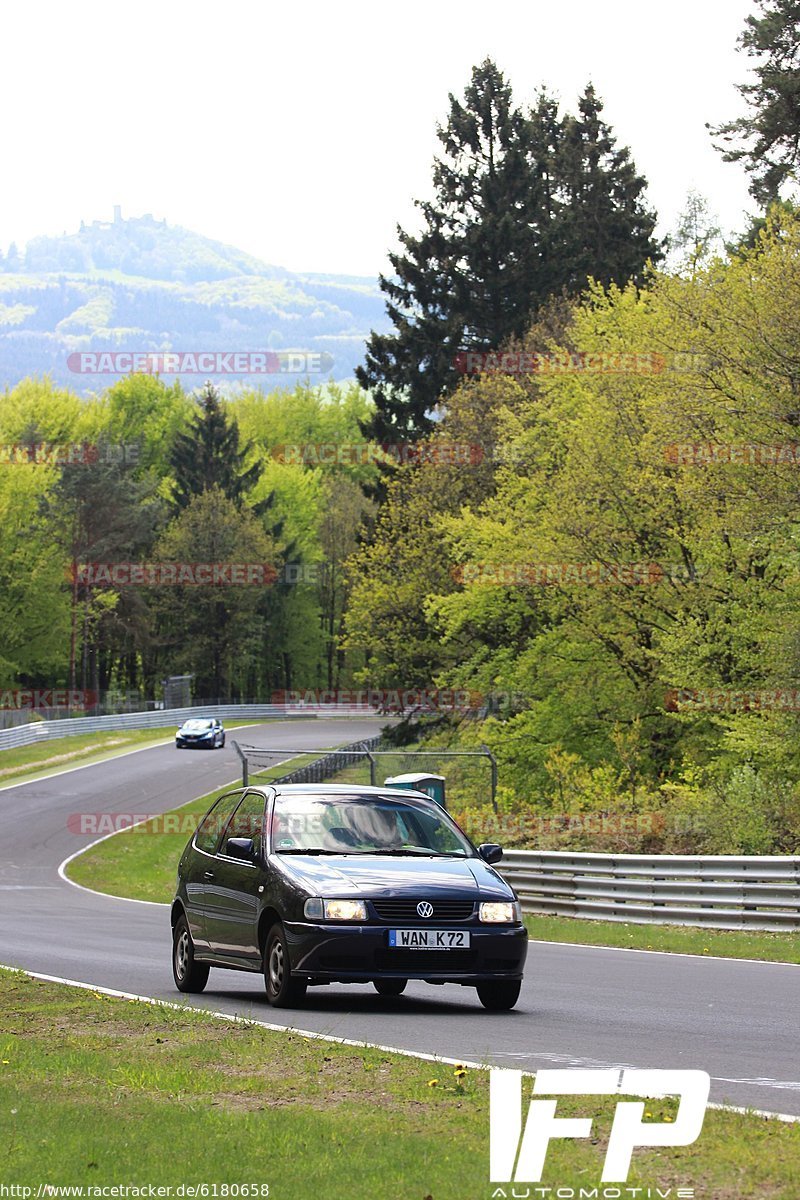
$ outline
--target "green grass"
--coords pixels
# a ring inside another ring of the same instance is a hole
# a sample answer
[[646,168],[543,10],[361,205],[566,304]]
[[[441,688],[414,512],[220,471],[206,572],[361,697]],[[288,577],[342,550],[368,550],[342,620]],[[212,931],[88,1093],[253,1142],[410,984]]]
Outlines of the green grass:
[[632,924],[536,915],[524,918],[532,939],[538,940],[586,944],[737,958],[744,958],[793,963],[800,963],[800,938],[794,932],[753,932],[723,931],[692,927]]
[[[30,777],[41,777],[74,765],[85,765],[93,761],[101,761],[130,750],[165,741],[174,737],[176,726],[174,722],[157,729],[112,731],[106,733],[76,734],[32,744],[26,747],[0,750],[0,786],[13,782],[20,782]],[[256,723],[252,721],[226,721],[226,730]]]
[[[273,1200],[380,1200],[488,1200],[493,1190],[488,1180],[489,1119],[488,1073],[477,1068],[457,1077],[454,1066],[336,1044],[247,1024],[229,1024],[208,1015],[106,997],[0,970],[0,1183],[37,1188],[41,1184],[73,1186],[215,1184],[266,1184]],[[692,1147],[635,1151],[628,1187],[696,1187],[698,1200],[796,1200],[800,1126],[737,1114],[709,1110],[700,1138]],[[593,1140],[551,1142],[543,1185],[581,1188],[598,1184],[615,1102],[610,1099],[560,1099],[559,1116],[596,1115]],[[646,1110],[655,1120],[674,1111],[674,1101],[653,1101]],[[483,1014],[488,1038],[492,1018]]]
[[[240,781],[232,780],[229,784],[157,818],[108,838],[80,855],[66,868],[69,879],[97,891],[135,899],[170,903],[175,893],[176,869],[182,852],[197,823],[216,798],[241,785]],[[304,764],[305,756],[300,756],[261,772],[250,781],[261,785]]]

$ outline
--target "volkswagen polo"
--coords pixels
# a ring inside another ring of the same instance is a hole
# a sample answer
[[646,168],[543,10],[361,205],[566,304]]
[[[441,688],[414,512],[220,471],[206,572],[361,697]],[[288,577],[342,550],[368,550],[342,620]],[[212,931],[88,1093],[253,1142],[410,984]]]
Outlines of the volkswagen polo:
[[502,858],[502,848],[491,843],[475,847],[448,813],[423,793],[347,785],[292,785],[273,788],[240,788],[219,798],[204,817],[180,858],[176,893],[171,910],[174,980],[180,992],[198,992],[205,989],[212,966],[263,973],[268,1002],[281,1008],[301,1005],[308,987],[334,983],[372,983],[381,996],[401,996],[409,980],[474,987],[485,1009],[509,1010],[519,997],[528,941],[517,896],[491,865]]

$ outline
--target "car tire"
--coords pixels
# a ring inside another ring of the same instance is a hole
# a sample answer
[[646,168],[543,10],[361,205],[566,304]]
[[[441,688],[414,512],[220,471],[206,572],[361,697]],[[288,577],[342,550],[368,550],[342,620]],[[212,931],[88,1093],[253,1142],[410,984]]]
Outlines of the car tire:
[[389,998],[394,997],[399,997],[405,990],[408,983],[407,979],[387,979],[373,980],[373,985],[380,996]]
[[225,735],[223,735],[222,738],[220,745],[220,749],[225,747]]
[[303,1002],[307,987],[307,981],[291,978],[289,951],[283,927],[279,922],[270,929],[266,939],[264,953],[264,976],[267,999],[273,1007],[299,1007]]
[[196,962],[194,958],[194,948],[186,918],[182,915],[176,922],[173,933],[172,967],[175,984],[179,991],[186,993],[199,993],[203,991],[208,981],[210,969],[208,965]]
[[499,980],[487,982],[477,985],[477,993],[483,1007],[491,1011],[508,1011],[512,1009],[518,1000],[521,989],[521,980]]

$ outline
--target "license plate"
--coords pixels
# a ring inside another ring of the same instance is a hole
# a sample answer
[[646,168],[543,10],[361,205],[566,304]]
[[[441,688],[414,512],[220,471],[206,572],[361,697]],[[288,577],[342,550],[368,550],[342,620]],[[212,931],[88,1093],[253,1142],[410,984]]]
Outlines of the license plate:
[[454,931],[423,929],[401,929],[399,930],[389,930],[389,946],[397,949],[438,950],[453,950],[470,948],[470,933],[464,930]]

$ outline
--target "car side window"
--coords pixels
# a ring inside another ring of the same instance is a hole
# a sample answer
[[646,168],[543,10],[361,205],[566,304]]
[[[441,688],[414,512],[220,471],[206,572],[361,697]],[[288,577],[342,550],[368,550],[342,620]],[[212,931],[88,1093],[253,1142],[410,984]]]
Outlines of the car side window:
[[220,837],[228,822],[236,806],[242,798],[242,792],[238,791],[224,795],[220,798],[201,822],[195,835],[194,844],[197,849],[209,854],[215,853]]
[[260,853],[263,839],[265,798],[263,794],[251,791],[246,794],[231,818],[228,827],[225,831],[221,853],[225,852],[224,842],[231,838],[250,838],[254,843],[256,853]]

